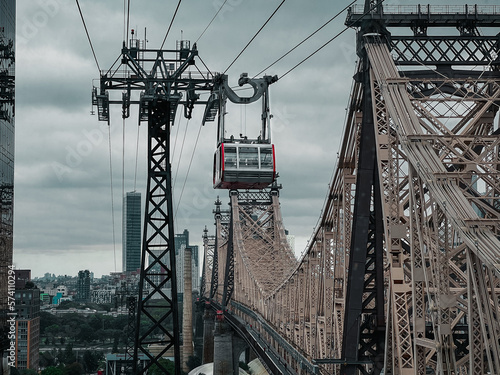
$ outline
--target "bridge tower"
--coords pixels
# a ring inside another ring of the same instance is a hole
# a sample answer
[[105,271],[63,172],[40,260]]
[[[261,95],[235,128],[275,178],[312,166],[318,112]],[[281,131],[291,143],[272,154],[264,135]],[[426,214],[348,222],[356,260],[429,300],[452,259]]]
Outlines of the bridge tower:
[[[488,149],[495,146],[485,140],[497,133],[493,120],[498,112],[499,57],[498,9],[478,6],[448,7],[416,6],[411,9],[394,6],[382,7],[381,1],[366,1],[363,9],[351,7],[345,24],[357,29],[358,70],[355,76],[357,100],[350,109],[360,121],[355,123],[359,144],[355,156],[357,165],[352,227],[348,256],[341,359],[341,374],[378,374],[383,368],[385,374],[427,373],[453,374],[466,369],[471,373],[498,372],[498,322],[487,318],[498,316],[498,264],[500,249],[496,239],[490,255],[483,254],[477,237],[473,246],[467,240],[474,228],[488,231],[487,236],[498,238],[498,186],[487,179],[483,173],[492,173]],[[416,149],[417,145],[432,150],[436,165],[423,167],[430,158]],[[401,36],[392,34],[389,29],[409,27],[413,35]],[[497,35],[480,35],[480,30],[496,28]],[[450,207],[460,200],[461,216]],[[457,197],[442,192],[446,189],[457,190]],[[445,28],[443,35],[436,35],[432,28]],[[396,88],[404,92],[401,96],[393,95]],[[486,275],[478,275],[479,268],[487,270]],[[412,128],[402,137],[404,127]],[[457,221],[457,215],[464,218],[460,225]],[[462,293],[456,292],[459,285],[464,288]],[[490,338],[479,342],[480,335]]]

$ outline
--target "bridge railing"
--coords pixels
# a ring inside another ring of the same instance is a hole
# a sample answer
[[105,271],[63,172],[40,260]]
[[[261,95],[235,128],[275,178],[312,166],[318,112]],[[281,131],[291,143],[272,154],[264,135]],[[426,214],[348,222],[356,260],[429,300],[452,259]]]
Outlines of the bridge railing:
[[[384,14],[420,14],[424,15],[431,14],[439,15],[460,14],[500,14],[500,5],[384,5],[383,8]],[[364,5],[354,5],[349,10],[350,13],[355,14],[364,14]]]

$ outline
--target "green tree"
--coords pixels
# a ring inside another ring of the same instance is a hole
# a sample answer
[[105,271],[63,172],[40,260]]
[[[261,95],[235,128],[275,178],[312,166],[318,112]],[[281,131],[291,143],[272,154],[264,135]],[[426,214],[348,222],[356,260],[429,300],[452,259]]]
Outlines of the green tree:
[[114,341],[112,351],[112,353],[118,353],[119,349],[118,348],[118,342],[119,342],[118,338],[115,338]]
[[50,366],[41,371],[41,375],[63,375],[63,369],[60,367]]
[[81,308],[81,304],[73,301],[64,301],[60,303],[56,308],[60,310],[66,310],[72,308]]
[[25,289],[35,289],[36,287],[36,285],[31,281],[27,281],[25,285]]
[[83,368],[83,367],[80,363],[76,362],[73,363],[69,365],[64,368],[63,375],[81,375],[84,373]]
[[62,359],[62,363],[63,363],[66,365],[68,365],[72,364],[76,361],[76,357],[73,351],[73,345],[70,343],[68,343],[63,353]]
[[33,369],[22,369],[19,371],[20,375],[38,375],[37,371]]
[[58,324],[59,321],[60,323],[60,318],[48,312],[44,311],[40,311],[40,332],[41,336],[46,334],[45,330],[46,328],[52,326],[50,325]]
[[[166,359],[162,358],[158,360],[159,364],[168,371],[168,373],[172,375],[175,374],[175,366],[173,361]],[[165,375],[165,372],[159,367],[155,364],[151,366],[149,372],[148,370],[148,374],[153,375]]]
[[52,324],[44,329],[44,332],[47,336],[54,337],[60,333],[61,327],[57,324]]
[[98,314],[96,314],[91,317],[88,323],[89,326],[95,331],[97,331],[103,329],[104,325],[104,321],[102,315]]
[[85,323],[80,326],[80,330],[78,334],[76,335],[76,339],[80,342],[90,342],[94,340],[95,338],[95,332],[93,328],[88,324]]
[[41,368],[46,368],[57,365],[56,364],[56,358],[53,353],[52,353],[48,351],[44,351],[46,352],[41,352],[39,356],[39,363]]
[[102,353],[93,351],[86,350],[83,355],[83,357],[82,361],[83,367],[86,373],[94,372],[98,369],[100,362],[100,361],[104,359],[104,355]]

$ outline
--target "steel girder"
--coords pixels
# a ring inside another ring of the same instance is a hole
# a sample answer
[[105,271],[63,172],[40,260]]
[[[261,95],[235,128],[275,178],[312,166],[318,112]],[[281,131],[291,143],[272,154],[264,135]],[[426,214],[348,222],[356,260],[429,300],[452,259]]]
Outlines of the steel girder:
[[[341,358],[344,362],[341,374],[354,374],[358,370],[364,373],[379,373],[383,367],[384,341],[385,332],[383,283],[382,212],[381,194],[376,157],[377,150],[375,140],[370,70],[369,61],[365,58],[363,62],[362,78],[364,87],[362,107],[363,114],[360,132],[360,140],[357,170],[356,189],[354,200],[354,210],[348,269],[347,284]],[[373,371],[367,372],[363,363],[374,363]]]
[[[423,94],[408,95],[420,91],[411,82],[401,81],[397,70],[391,67],[390,55],[384,45],[374,44],[370,48],[370,57],[394,134],[406,159],[413,186],[408,206],[411,231],[409,253],[412,262],[405,262],[403,283],[412,286],[412,304],[407,303],[398,307],[393,300],[389,307],[397,311],[411,311],[414,332],[413,349],[413,364],[408,363],[408,370],[423,374],[428,366],[440,374],[463,373],[476,373],[477,369],[494,373],[498,370],[498,322],[494,316],[498,316],[498,262],[500,251],[498,240],[498,207],[494,206],[499,192],[497,179],[498,151],[493,121],[498,111],[498,81],[492,80],[487,84],[488,95],[483,94],[485,84],[478,79],[464,96],[466,83],[454,82],[449,78],[446,85],[435,82],[432,97],[423,98]],[[393,361],[386,369],[386,373],[396,373],[402,369]],[[478,268],[486,269],[479,277]],[[462,86],[461,90],[448,88]],[[402,318],[408,324],[410,319]]]

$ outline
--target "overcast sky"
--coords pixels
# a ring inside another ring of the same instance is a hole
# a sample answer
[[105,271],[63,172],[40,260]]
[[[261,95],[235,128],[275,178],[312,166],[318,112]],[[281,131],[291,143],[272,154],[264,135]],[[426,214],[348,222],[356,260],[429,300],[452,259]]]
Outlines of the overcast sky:
[[[142,193],[144,203],[146,179],[146,125],[138,128],[135,110],[123,125],[120,108],[112,108],[110,128],[90,114],[92,83],[99,75],[75,1],[71,0],[17,1],[15,206],[14,221],[14,260],[17,268],[32,269],[32,276],[42,276],[45,272],[73,275],[86,268],[98,275],[121,270],[121,213],[123,192],[136,190]],[[285,225],[296,239],[296,253],[301,254],[320,215],[337,157],[356,58],[354,51],[355,31],[349,30],[270,88],[273,137],[282,188],[280,199]],[[172,134],[174,189],[175,233],[189,229],[191,244],[202,245],[201,237],[205,226],[214,234],[212,208],[218,194],[227,208],[228,191],[212,189],[212,159],[216,144],[216,123],[208,123],[200,130],[203,106],[196,106],[192,120],[177,118]],[[184,0],[181,5],[164,47],[174,50],[176,41],[182,38],[197,43],[199,55],[212,72],[223,72],[277,7],[280,0],[229,0],[202,37],[200,37],[224,0]],[[245,71],[252,77],[268,66],[344,8],[351,1],[313,0],[288,0],[228,71],[230,84],[235,85],[240,74]],[[124,35],[124,1],[79,0],[101,70],[108,69],[119,55]],[[142,40],[146,28],[149,49],[160,47],[177,4],[175,0],[131,1],[130,26]],[[268,69],[265,74],[281,76],[344,28],[345,12],[288,56]],[[253,127],[260,124],[260,102],[247,108],[229,103],[227,109],[237,128],[254,137]],[[425,1],[431,4],[456,4],[464,1]],[[402,4],[407,2],[386,0],[387,4]],[[109,135],[111,139],[111,177]],[[193,161],[188,175],[188,165],[193,156]],[[496,1],[482,1],[493,6]],[[195,143],[199,130],[200,136],[195,149]]]

